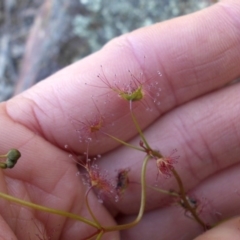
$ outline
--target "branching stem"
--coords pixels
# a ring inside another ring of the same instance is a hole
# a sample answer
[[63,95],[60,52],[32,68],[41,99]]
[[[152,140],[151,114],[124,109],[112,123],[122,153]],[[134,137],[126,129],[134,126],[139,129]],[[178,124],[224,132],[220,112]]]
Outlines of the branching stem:
[[198,215],[195,208],[192,207],[187,199],[187,196],[181,179],[177,172],[173,167],[171,170],[174,176],[177,181],[179,187],[180,195],[180,196],[183,201],[185,208],[191,213],[193,218],[202,226],[205,231],[207,225],[207,223],[206,225]]
[[123,145],[136,150],[140,151],[145,152],[142,148],[138,147],[137,147],[126,142],[107,133],[103,132],[102,133],[104,134],[116,141]]
[[144,159],[142,167],[141,176],[141,202],[139,212],[137,217],[133,222],[126,224],[109,227],[104,227],[104,230],[105,232],[116,231],[127,229],[132,227],[138,224],[140,221],[143,215],[145,207],[146,199],[146,179],[145,181],[146,175],[146,167],[148,162],[150,158],[148,155],[144,158]]
[[151,149],[141,129],[141,128],[138,123],[134,114],[132,110],[130,110],[132,119],[133,119],[134,125],[135,125],[140,136],[146,147],[146,148]]

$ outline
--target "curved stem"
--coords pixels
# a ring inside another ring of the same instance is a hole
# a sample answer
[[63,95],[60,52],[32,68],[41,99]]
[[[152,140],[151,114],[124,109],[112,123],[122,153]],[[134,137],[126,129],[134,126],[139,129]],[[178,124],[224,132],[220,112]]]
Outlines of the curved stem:
[[96,224],[99,230],[100,229],[103,227],[101,225],[93,213],[90,207],[88,200],[88,195],[90,191],[92,188],[91,186],[87,191],[85,195],[85,200],[87,208],[91,216]]
[[145,181],[146,173],[146,168],[148,161],[151,158],[147,155],[144,159],[142,167],[141,176],[141,202],[139,212],[137,217],[133,222],[126,224],[109,227],[104,227],[104,231],[106,232],[113,231],[117,231],[127,229],[132,227],[138,224],[140,221],[143,215],[145,207],[146,199],[146,179]]
[[9,201],[17,203],[24,206],[30,207],[30,208],[54,214],[69,218],[77,220],[85,223],[93,227],[98,228],[98,225],[95,223],[89,220],[78,215],[63,211],[51,208],[46,207],[36,204],[19,199],[4,193],[0,192],[0,197]]

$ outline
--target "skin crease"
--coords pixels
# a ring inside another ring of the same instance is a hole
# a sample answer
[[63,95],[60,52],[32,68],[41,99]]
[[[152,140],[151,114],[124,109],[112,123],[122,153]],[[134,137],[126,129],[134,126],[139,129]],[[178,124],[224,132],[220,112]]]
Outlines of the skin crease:
[[[239,83],[232,85],[228,84],[240,75],[239,63],[240,59],[240,2],[236,0],[226,0],[218,3],[200,12],[143,28],[115,39],[108,43],[102,50],[66,68],[19,95],[0,105],[0,153],[3,154],[13,147],[17,148],[22,152],[22,157],[13,169],[0,172],[0,191],[28,201],[74,213],[90,218],[84,202],[85,187],[77,175],[76,164],[68,156],[68,150],[81,155],[86,149],[86,145],[80,143],[74,127],[73,121],[91,118],[96,111],[96,107],[91,99],[91,95],[98,96],[98,106],[102,116],[109,116],[109,124],[104,131],[125,140],[132,139],[131,143],[139,145],[139,138],[129,115],[129,105],[114,96],[105,104],[107,98],[106,89],[92,86],[101,84],[97,76],[101,71],[99,66],[102,65],[108,80],[113,82],[115,74],[125,83],[129,80],[128,68],[135,74],[147,68],[147,75],[154,76],[159,69],[163,75],[157,79],[162,90],[160,98],[161,106],[152,105],[153,111],[147,113],[145,104],[133,104],[134,111],[151,146],[168,156],[175,147],[180,157],[175,167],[181,177],[187,191],[199,201],[203,218],[208,222],[214,224],[221,219],[230,218],[240,214],[240,191],[238,181],[240,168],[239,159],[240,130],[239,121],[240,101],[238,97],[240,89]],[[174,204],[166,204],[167,197],[148,189],[147,196],[146,213],[137,227],[120,232],[107,233],[102,239],[161,239],[172,240],[176,239],[189,240],[194,238],[198,240],[227,239],[238,239],[239,229],[239,218],[235,218],[203,234],[202,227],[184,215],[184,210]],[[38,212],[1,199],[0,204],[1,213],[0,226],[2,239],[34,239],[41,226],[53,235],[51,239],[84,239],[95,230],[82,223],[49,214]],[[119,144],[104,136],[98,135],[99,143],[90,145],[89,154],[102,154],[103,156],[98,162],[101,168],[107,169],[110,177],[118,169],[130,168],[129,177],[131,182],[140,182],[141,164],[145,154],[123,147],[116,148]],[[126,223],[135,218],[138,212],[140,188],[138,184],[131,183],[122,200],[117,203],[113,201],[105,206],[99,203],[92,191],[89,196],[92,209],[100,222],[105,226],[111,226],[116,223]],[[154,161],[150,161],[147,168],[147,181],[149,185],[156,183],[157,171]],[[176,189],[177,185],[173,177],[166,179],[159,175],[158,186],[167,189]],[[64,149],[66,143],[70,148]]]

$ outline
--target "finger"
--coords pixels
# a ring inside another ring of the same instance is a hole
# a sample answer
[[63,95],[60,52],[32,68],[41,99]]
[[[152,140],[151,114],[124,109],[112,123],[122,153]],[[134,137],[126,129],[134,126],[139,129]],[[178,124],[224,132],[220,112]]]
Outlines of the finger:
[[[129,122],[129,103],[125,103],[116,95],[109,98],[105,95],[110,91],[104,88],[88,86],[92,85],[106,87],[96,76],[101,72],[100,65],[102,65],[107,79],[111,83],[116,82],[115,73],[122,86],[129,85],[130,77],[128,69],[137,77],[141,71],[144,71],[144,78],[148,79],[154,76],[153,80],[163,89],[160,100],[161,104],[157,111],[157,106],[151,105],[151,108],[155,111],[155,115],[147,114],[141,120],[141,127],[146,127],[161,114],[192,99],[221,87],[238,76],[240,71],[238,66],[239,58],[239,24],[238,17],[240,9],[238,1],[227,1],[215,5],[209,9],[190,15],[144,28],[123,36],[112,41],[100,51],[85,59],[74,64],[58,73],[7,103],[8,114],[16,121],[37,132],[53,143],[63,148],[67,141],[76,152],[82,152],[86,147],[79,144],[75,130],[81,128],[72,125],[71,118],[79,123],[93,120],[98,112],[91,99],[94,94],[101,116],[105,116],[107,125],[105,130],[122,139],[128,139],[136,134],[136,131]],[[102,136],[99,136],[97,144],[93,145],[91,151],[95,153],[104,152],[114,147],[118,144],[110,140],[101,141]],[[137,115],[141,115],[146,106],[143,98],[143,103],[138,105],[140,109]],[[162,77],[156,76],[157,71],[162,71]],[[147,57],[144,64],[144,55]]]
[[[179,151],[175,154],[181,157],[174,166],[181,177],[186,191],[195,187],[203,180],[217,172],[236,164],[239,160],[240,151],[239,146],[239,137],[240,133],[239,120],[240,103],[239,99],[235,97],[240,90],[240,84],[236,84],[205,96],[176,109],[163,117],[146,130],[144,134],[150,145],[154,149],[158,150],[167,157],[175,148]],[[139,152],[132,149],[122,147],[116,151],[107,155],[99,164],[111,172],[117,169],[130,168],[129,177],[130,181],[140,183],[140,174],[144,153]],[[116,205],[115,207],[126,214],[138,212],[140,197],[140,186],[131,184],[122,203]],[[167,190],[174,189],[178,191],[177,183],[173,177],[169,178],[161,174],[157,182],[159,187]],[[147,170],[147,183],[151,185],[156,184],[158,171],[155,160],[149,162]],[[148,201],[147,209],[152,209],[162,205],[167,196],[161,195],[161,202],[158,195],[154,194],[149,190],[146,197],[151,199],[151,205]],[[140,140],[138,136],[132,143],[138,146]]]

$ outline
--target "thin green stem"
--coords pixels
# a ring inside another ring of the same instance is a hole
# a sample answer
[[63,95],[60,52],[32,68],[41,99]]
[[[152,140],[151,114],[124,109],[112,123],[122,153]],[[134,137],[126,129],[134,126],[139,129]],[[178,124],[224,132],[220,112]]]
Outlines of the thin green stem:
[[[158,192],[163,193],[161,194],[169,195],[173,197],[179,197],[181,196],[177,193],[173,191],[166,190],[158,188],[159,187],[155,187],[148,185],[146,185],[146,187]],[[140,183],[138,182],[131,182],[133,181],[129,182],[132,184],[136,184],[140,185]]]
[[144,212],[146,200],[146,168],[148,161],[151,158],[147,155],[144,159],[142,167],[141,176],[141,200],[139,212],[137,217],[133,222],[126,224],[109,227],[104,227],[104,230],[105,232],[116,231],[127,229],[133,227],[139,223],[142,218]]
[[98,237],[99,231],[100,230],[96,230],[98,231],[92,234],[88,237],[85,239],[83,240],[92,240],[94,237],[94,240],[97,235]]
[[145,145],[148,149],[151,149],[145,137],[144,136],[144,135],[141,128],[138,123],[136,117],[135,118],[134,114],[132,110],[130,110],[131,114],[134,124],[137,129],[137,130]]
[[145,152],[142,148],[138,147],[135,146],[128,143],[126,143],[126,142],[111,135],[107,133],[103,132],[102,133],[104,134],[118,142],[121,143],[121,144],[133,149],[140,151]]
[[175,197],[179,197],[179,194],[175,192],[170,191],[162,189],[148,185],[147,186],[147,187],[161,193]]
[[67,212],[56,209],[46,207],[36,204],[19,199],[4,193],[0,192],[0,197],[9,201],[14,202],[27,207],[45,212],[46,212],[58,215],[76,220],[83,222],[95,228],[98,228],[98,225],[95,223],[87,219],[77,215]]
[[100,240],[102,237],[104,233],[104,231],[101,231],[98,235],[96,239],[96,240]]
[[4,163],[0,162],[0,168],[4,169],[7,168],[6,165],[6,163]]

